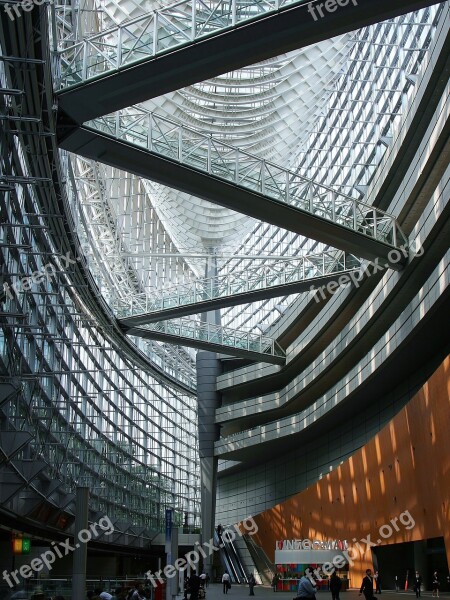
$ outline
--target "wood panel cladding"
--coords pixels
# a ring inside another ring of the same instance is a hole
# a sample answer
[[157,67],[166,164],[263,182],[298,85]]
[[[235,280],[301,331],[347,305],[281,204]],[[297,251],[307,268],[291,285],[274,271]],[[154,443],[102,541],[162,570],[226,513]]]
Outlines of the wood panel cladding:
[[[427,382],[404,408],[369,442],[342,464],[315,484],[284,502],[254,517],[259,529],[254,538],[273,562],[276,541],[284,539],[346,539],[356,548],[355,540],[361,544],[350,570],[351,586],[359,586],[365,568],[373,568],[371,551],[367,543],[381,541],[382,545],[422,540],[444,535],[448,563],[450,567],[450,356],[448,356]],[[416,524],[408,529],[405,524],[411,525],[408,513]]]

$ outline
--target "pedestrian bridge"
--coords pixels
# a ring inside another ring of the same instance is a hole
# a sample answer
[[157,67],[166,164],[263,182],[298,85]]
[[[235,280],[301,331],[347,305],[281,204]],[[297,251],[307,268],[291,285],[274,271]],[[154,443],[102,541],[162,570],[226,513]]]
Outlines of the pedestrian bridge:
[[149,179],[310,238],[369,260],[381,260],[394,269],[401,270],[403,261],[391,259],[391,252],[401,247],[406,247],[407,241],[395,217],[342,192],[317,182],[283,167],[171,120],[140,108],[133,108],[93,120],[80,127],[69,123],[59,131],[59,144],[62,148]]
[[341,277],[361,268],[361,261],[356,257],[337,250],[301,257],[291,257],[289,261],[278,261],[274,264],[266,264],[253,267],[243,272],[234,272],[203,279],[161,290],[158,296],[132,297],[128,306],[118,305],[113,308],[122,325],[129,327],[141,325],[161,320],[179,317],[270,298],[274,298],[321,288],[332,282],[338,285]]
[[208,323],[200,322],[189,319],[179,319],[148,324],[141,327],[133,327],[121,326],[126,334],[149,339],[153,339],[161,341],[249,359],[257,361],[281,365],[285,363],[286,357],[285,351],[281,347],[273,338],[252,332],[246,332]]
[[434,4],[435,0],[329,0],[325,3],[305,0],[216,0],[212,3],[198,0],[183,0],[80,40],[60,39],[58,53],[60,73],[56,83],[59,109],[78,123],[112,112],[130,105],[130,97],[135,104],[206,79],[388,19]]

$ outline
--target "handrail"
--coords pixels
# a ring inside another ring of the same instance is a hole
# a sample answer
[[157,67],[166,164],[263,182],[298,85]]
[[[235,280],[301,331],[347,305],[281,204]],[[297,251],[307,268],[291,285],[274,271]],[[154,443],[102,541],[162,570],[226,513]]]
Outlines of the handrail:
[[165,288],[158,291],[150,297],[145,294],[140,294],[129,299],[126,306],[122,300],[117,300],[113,308],[119,318],[124,318],[152,313],[175,307],[182,307],[215,299],[223,299],[243,294],[304,281],[313,284],[314,280],[333,274],[343,273],[348,270],[361,268],[361,260],[340,250],[331,250],[327,252],[296,257],[292,257],[292,264],[286,263],[265,264],[251,267],[245,271],[240,271],[208,278],[197,279],[191,282]]
[[200,0],[182,0],[169,6],[157,9],[152,12],[124,22],[119,25],[91,35],[77,42],[65,39],[58,42],[64,46],[58,50],[62,64],[61,87],[67,88],[108,72],[121,69],[134,63],[163,54],[168,51],[181,46],[222,33],[240,24],[250,22],[294,5],[307,4],[309,0],[261,0],[249,3],[244,0],[220,0],[214,3],[207,3]]
[[[198,322],[190,319],[175,319],[168,321],[159,321],[155,323],[146,324],[139,327],[140,330],[165,334],[165,335],[200,341],[230,348],[234,348],[254,353],[270,355],[276,357],[285,358],[285,352],[274,338],[253,332],[238,330],[209,323]],[[131,328],[131,334],[136,335],[135,331]]]
[[406,246],[407,240],[394,216],[339,191],[271,162],[181,124],[140,108],[135,107],[89,121],[84,125],[85,129],[103,133],[113,138],[168,158],[181,164],[253,191],[357,232],[394,248]]

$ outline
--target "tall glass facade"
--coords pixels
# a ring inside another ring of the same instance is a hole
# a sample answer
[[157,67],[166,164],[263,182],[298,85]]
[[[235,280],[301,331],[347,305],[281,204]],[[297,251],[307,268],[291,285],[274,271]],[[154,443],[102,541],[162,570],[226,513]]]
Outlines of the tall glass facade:
[[[64,236],[58,236],[49,225],[49,216],[57,223],[66,218],[63,214],[50,215],[51,200],[50,179],[38,178],[30,167],[23,138],[35,139],[31,132],[15,133],[16,120],[13,125],[2,130],[0,168],[2,174],[0,202],[1,326],[0,337],[0,382],[6,391],[2,407],[2,432],[30,432],[28,443],[11,449],[13,461],[38,461],[41,466],[39,475],[31,483],[39,490],[42,486],[37,479],[57,481],[69,493],[80,485],[89,486],[91,495],[90,508],[121,521],[153,531],[163,529],[166,507],[175,508],[175,521],[191,530],[200,528],[199,505],[199,473],[197,435],[197,411],[192,365],[182,351],[176,362],[172,353],[146,347],[146,354],[126,342],[98,306],[85,304],[85,293],[93,284],[100,295],[103,282],[92,268],[93,280],[81,283],[76,269],[81,263],[89,270],[89,252],[84,253],[86,238],[74,238],[72,248],[66,251]],[[1,74],[1,88],[15,89],[15,68],[6,66]],[[15,96],[2,97],[3,111],[12,114],[16,106]],[[75,191],[68,185],[66,189],[68,205],[76,206]],[[4,496],[5,506],[15,499]],[[10,384],[17,391],[10,395]]]
[[[98,162],[57,150],[52,144],[51,89],[57,86],[62,67],[60,50],[144,12],[143,2],[96,0],[82,5],[75,0],[41,9],[42,23],[50,22],[50,32],[43,28],[48,54],[43,53],[41,74],[22,75],[20,62],[0,61],[1,112],[7,125],[0,133],[0,385],[7,386],[2,405],[2,433],[28,432],[30,437],[3,454],[18,461],[34,461],[41,466],[28,482],[20,468],[16,474],[41,492],[45,481],[58,481],[68,494],[83,484],[91,490],[91,508],[114,518],[153,531],[161,531],[166,507],[174,508],[177,524],[191,530],[201,528],[195,350],[123,335],[115,318],[133,299],[150,299],[168,287],[204,277],[213,255],[218,276],[263,268],[285,258],[332,250],[324,244],[228,210]],[[144,103],[142,107],[272,161],[357,200],[363,200],[397,126],[414,97],[418,74],[431,44],[444,3],[382,23],[184,88]],[[296,294],[220,310],[221,326],[263,334],[292,308]],[[5,507],[26,514],[14,491],[1,499]],[[10,54],[6,21],[2,26],[2,55]],[[17,30],[24,37],[30,24],[23,19]],[[28,99],[23,103],[14,90],[21,89]],[[153,2],[145,4],[145,11],[157,7]],[[39,519],[39,506],[31,516]]]

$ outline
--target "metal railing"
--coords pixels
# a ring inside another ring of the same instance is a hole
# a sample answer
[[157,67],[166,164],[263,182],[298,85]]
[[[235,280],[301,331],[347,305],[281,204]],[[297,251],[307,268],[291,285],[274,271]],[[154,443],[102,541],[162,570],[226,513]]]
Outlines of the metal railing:
[[168,158],[181,164],[256,192],[347,228],[394,247],[405,245],[407,241],[394,216],[334,189],[285,168],[166,118],[136,107],[89,121],[83,126],[148,151]]
[[[188,319],[173,319],[140,326],[139,329],[162,334],[179,337],[180,341],[184,339],[196,341],[200,341],[229,348],[233,348],[250,352],[269,355],[282,358],[286,356],[284,351],[274,339],[262,334],[237,330],[208,323],[203,323]],[[134,328],[130,334],[139,336],[139,334]]]
[[66,39],[60,40],[61,74],[60,86],[64,88],[81,83],[92,78],[159,55],[165,52],[210,36],[219,34],[242,23],[264,17],[287,6],[306,4],[308,0],[255,0],[250,3],[246,0],[216,0],[212,2],[201,0],[185,0],[122,23],[120,25],[87,37],[75,43]]
[[166,309],[196,304],[205,301],[230,297],[241,294],[310,280],[312,285],[314,280],[332,274],[340,274],[353,269],[361,268],[361,260],[340,250],[331,251],[300,257],[291,257],[294,264],[282,263],[268,264],[252,267],[242,272],[234,272],[209,278],[199,279],[187,284],[183,284],[160,290],[156,296],[149,297],[145,295],[141,295],[130,298],[129,302],[125,307],[122,301],[116,301],[113,307],[117,316],[123,318],[156,312]]

